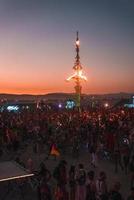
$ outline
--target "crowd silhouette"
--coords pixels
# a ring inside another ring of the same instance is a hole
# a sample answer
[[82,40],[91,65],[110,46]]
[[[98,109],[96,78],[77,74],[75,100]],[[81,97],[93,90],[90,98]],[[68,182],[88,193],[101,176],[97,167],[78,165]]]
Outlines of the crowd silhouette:
[[[98,160],[110,160],[114,165],[115,174],[121,170],[126,176],[130,176],[130,194],[128,194],[127,200],[131,200],[134,199],[134,109],[120,108],[106,109],[102,109],[88,110],[79,112],[75,111],[58,111],[56,112],[52,110],[45,112],[41,110],[29,111],[24,111],[15,113],[11,112],[4,112],[0,114],[0,158],[4,153],[12,154],[17,163],[18,163],[29,170],[35,173],[35,176],[38,180],[38,184],[37,191],[39,200],[52,200],[50,199],[60,200],[123,200],[124,198],[120,192],[121,183],[119,181],[113,182],[112,188],[108,188],[107,179],[108,174],[104,171],[100,171],[97,178],[94,170],[99,167]],[[41,163],[39,169],[35,172],[32,159],[29,158],[27,164],[20,159],[20,156],[29,144],[32,145],[33,153],[37,154],[41,152],[45,149],[44,159]],[[90,163],[93,169],[85,170],[84,164],[80,162],[77,166],[73,165],[68,165],[68,161],[64,158],[66,154],[75,159],[80,158],[80,153],[85,151],[89,153],[90,157]],[[47,169],[45,162],[49,162],[49,158],[52,157],[60,162],[58,164],[52,171]],[[50,183],[51,178],[55,181],[55,188],[52,193],[52,187]]]

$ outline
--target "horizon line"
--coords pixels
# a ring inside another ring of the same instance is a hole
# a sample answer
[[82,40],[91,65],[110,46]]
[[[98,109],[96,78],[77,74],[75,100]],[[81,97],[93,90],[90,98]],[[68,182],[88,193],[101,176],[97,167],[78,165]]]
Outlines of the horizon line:
[[[52,94],[70,94],[75,95],[75,93],[71,92],[73,93],[65,92],[52,92],[48,93],[34,93],[36,94],[32,93],[0,93],[0,95],[16,95],[20,96],[23,95],[36,96],[40,96]],[[123,94],[121,93],[126,94],[130,94],[134,93],[134,92],[123,92],[119,91],[121,92],[114,92],[100,93],[82,93],[82,95],[100,95],[115,94]]]

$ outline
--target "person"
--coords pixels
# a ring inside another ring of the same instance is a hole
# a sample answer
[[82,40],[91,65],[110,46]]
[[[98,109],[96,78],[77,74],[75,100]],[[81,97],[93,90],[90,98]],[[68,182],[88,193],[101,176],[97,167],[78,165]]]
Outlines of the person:
[[46,181],[46,179],[42,179],[41,183],[40,184],[40,196],[41,198],[39,199],[44,200],[51,200],[52,198],[51,190],[50,187]]
[[41,162],[39,168],[38,174],[40,181],[42,179],[46,181],[47,182],[49,182],[51,178],[51,173],[50,172],[46,167],[44,163],[45,162]]
[[120,182],[115,182],[112,189],[109,194],[109,200],[123,200],[121,193],[119,191],[121,186]]
[[66,167],[67,163],[65,160],[63,160],[59,162],[58,166],[56,166],[53,172],[53,176],[55,179],[57,183],[57,185],[66,185],[67,183],[67,171]]
[[46,144],[48,148],[48,152],[46,157],[45,160],[48,160],[51,154],[50,155],[53,143],[53,141],[49,140],[48,140]]
[[32,173],[34,170],[34,165],[33,167],[34,164],[32,159],[30,157],[27,161],[27,169],[30,170],[28,171]]
[[95,174],[94,171],[89,171],[87,175],[86,190],[86,200],[96,200],[96,185],[94,179]]
[[63,161],[60,161],[59,165],[54,169],[53,176],[56,180],[57,184],[55,192],[55,199],[58,200],[68,200],[69,196],[68,198],[68,193],[66,189],[67,179],[67,171],[66,167],[67,163],[65,160],[61,160]]
[[76,173],[77,187],[76,200],[84,200],[86,196],[85,186],[86,180],[86,174],[83,164],[79,164],[78,168],[78,172]]
[[93,146],[92,144],[90,148],[91,158],[91,165],[95,168],[97,164],[97,154],[95,148],[94,144]]
[[75,178],[76,174],[75,170],[75,166],[72,165],[70,168],[69,173],[69,183],[70,193],[69,197],[70,195],[70,200],[75,200],[76,185],[76,181]]
[[66,189],[62,187],[58,187],[58,185],[55,191],[54,198],[56,200],[69,200],[69,196],[66,190],[64,190]]
[[127,174],[128,170],[129,159],[129,155],[130,151],[129,153],[129,147],[126,145],[124,145],[123,154],[123,162],[125,170],[125,174]]
[[129,165],[131,166],[129,166],[131,174],[131,179],[130,186],[131,188],[134,187],[134,157],[133,155],[131,161],[130,159],[130,164]]
[[33,145],[33,151],[36,155],[38,152],[38,145],[36,141]]
[[96,182],[96,188],[97,198],[101,200],[108,200],[108,193],[106,179],[106,173],[103,171],[101,171],[99,175],[99,177]]
[[130,194],[127,198],[127,200],[134,200],[134,187],[132,187],[131,190]]
[[123,171],[123,167],[121,159],[121,153],[119,147],[117,147],[114,152],[115,166],[115,173],[119,172],[118,171],[118,164],[120,166]]

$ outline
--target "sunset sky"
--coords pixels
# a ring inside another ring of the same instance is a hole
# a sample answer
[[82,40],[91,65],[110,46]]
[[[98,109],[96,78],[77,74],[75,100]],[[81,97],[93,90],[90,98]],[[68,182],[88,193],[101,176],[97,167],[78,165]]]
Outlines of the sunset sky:
[[65,81],[67,77],[73,74],[73,67],[75,59],[75,45],[76,31],[79,30],[80,44],[80,55],[83,68],[83,73],[88,77],[88,82],[83,82],[83,93],[91,94],[96,93],[130,92],[134,92],[134,0],[0,0],[0,93],[17,93],[42,94],[54,92],[74,92],[74,83]]

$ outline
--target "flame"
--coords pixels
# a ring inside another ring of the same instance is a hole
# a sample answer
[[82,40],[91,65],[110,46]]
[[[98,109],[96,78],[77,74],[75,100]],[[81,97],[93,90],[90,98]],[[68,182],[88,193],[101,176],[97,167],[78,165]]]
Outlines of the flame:
[[76,45],[79,46],[80,45],[80,41],[78,40],[76,40]]
[[78,81],[78,79],[87,81],[87,77],[82,74],[82,70],[77,70],[74,74],[67,79],[67,81],[70,81],[72,79],[77,79]]

